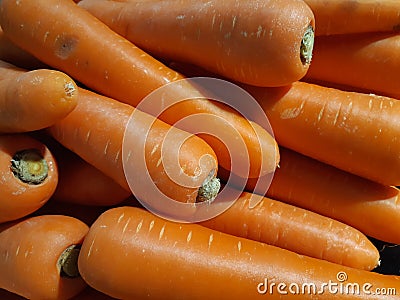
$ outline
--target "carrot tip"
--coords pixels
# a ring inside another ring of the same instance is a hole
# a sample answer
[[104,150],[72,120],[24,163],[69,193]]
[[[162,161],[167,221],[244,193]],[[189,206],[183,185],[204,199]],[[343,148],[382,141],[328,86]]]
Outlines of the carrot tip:
[[314,29],[312,25],[310,24],[307,28],[302,39],[300,49],[300,57],[303,64],[303,65],[307,65],[311,63],[312,56],[314,43]]
[[219,191],[221,186],[219,178],[217,178],[213,177],[213,178],[206,180],[203,184],[199,189],[197,197],[197,202],[202,202],[209,201],[209,202],[213,201],[216,197]]
[[71,245],[63,251],[57,263],[58,266],[60,271],[60,275],[63,277],[73,278],[80,277],[80,275],[78,267],[78,259],[80,251],[80,248],[76,245]]
[[41,183],[47,178],[48,174],[48,165],[46,161],[37,149],[27,149],[15,153],[11,160],[11,170],[16,177],[23,182],[36,185]]

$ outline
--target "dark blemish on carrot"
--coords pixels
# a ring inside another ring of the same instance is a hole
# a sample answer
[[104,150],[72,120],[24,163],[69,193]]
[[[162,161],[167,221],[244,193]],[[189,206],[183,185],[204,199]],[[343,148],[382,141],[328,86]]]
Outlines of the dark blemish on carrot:
[[78,43],[78,39],[76,36],[66,35],[60,35],[56,38],[55,45],[56,43],[55,50],[55,55],[60,58],[63,59],[67,59],[75,49]]
[[342,5],[341,4],[340,9],[339,11],[343,10],[344,11],[348,11],[353,12],[357,10],[360,5],[359,1],[357,0],[347,0],[349,1],[344,1]]

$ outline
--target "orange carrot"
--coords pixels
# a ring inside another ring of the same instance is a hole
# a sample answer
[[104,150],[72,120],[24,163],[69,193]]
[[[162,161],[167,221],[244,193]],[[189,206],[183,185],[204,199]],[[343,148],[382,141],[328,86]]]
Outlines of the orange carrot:
[[116,205],[122,202],[132,194],[122,187],[108,176],[84,160],[75,153],[66,148],[48,135],[42,132],[39,133],[35,132],[34,136],[40,139],[48,147],[55,157],[57,161],[59,178],[57,186],[52,198],[53,200],[70,204],[77,204],[95,206],[107,206]]
[[[157,198],[151,190],[145,176],[147,171],[157,188],[165,195],[177,201],[192,203],[199,201],[212,201],[219,189],[219,182],[215,177],[217,170],[217,160],[213,151],[202,139],[171,126],[145,113],[135,110],[135,121],[127,130],[124,141],[125,131],[134,108],[128,105],[80,88],[78,105],[68,116],[50,128],[49,131],[55,139],[114,180],[129,192],[130,187],[126,177],[143,184],[136,184],[137,190],[133,191],[138,198],[151,197]],[[132,164],[143,159],[146,161],[146,170],[132,168]],[[180,178],[185,175],[191,180],[186,186]],[[123,165],[123,159],[126,166],[132,169],[129,175]],[[123,155],[123,142],[128,153]],[[208,158],[203,165],[202,157]],[[141,152],[136,150],[143,148],[143,158]],[[178,157],[170,158],[175,153]]]
[[396,0],[380,0],[382,1],[370,0],[353,1],[345,0],[331,0],[327,1],[315,0],[304,0],[304,2],[310,6],[314,14],[317,25],[315,35],[324,35],[343,34],[369,32],[398,32],[400,29],[400,2]]
[[259,86],[282,86],[298,80],[304,76],[311,61],[314,33],[314,16],[309,7],[302,0],[268,0],[242,1],[228,0],[200,1],[196,0],[172,1],[134,1],[122,2],[112,1],[82,0],[78,5],[86,9],[117,32],[141,48],[158,57],[193,63],[232,80]]
[[[269,197],[324,215],[350,225],[368,236],[390,243],[400,244],[400,238],[398,231],[400,224],[400,192],[397,188],[376,183],[333,167],[290,150],[281,147],[281,160],[280,167],[275,173],[267,193]],[[264,189],[255,187],[255,180],[249,180],[246,189],[264,193]],[[227,176],[220,172],[219,176],[223,181]]]
[[59,172],[59,182],[53,196],[53,200],[69,203],[73,203],[85,205],[106,206],[115,205],[120,203],[131,195],[131,193],[122,187],[109,177],[90,164],[85,161],[74,153],[69,151],[68,157],[64,157],[58,160]]
[[[270,245],[221,233],[197,224],[182,224],[161,219],[142,209],[130,207],[117,207],[109,210],[102,214],[91,227],[83,243],[78,260],[78,267],[81,275],[90,286],[117,299],[138,299],[145,297],[149,299],[220,299],[282,299],[286,297],[302,299],[380,299],[398,299],[396,295],[383,296],[368,294],[379,288],[400,288],[400,277],[383,275],[371,272],[351,268],[298,254]],[[339,279],[342,284],[351,283],[360,285],[360,294],[342,292],[330,293],[327,284],[340,285]],[[307,284],[311,285],[309,294],[306,289],[301,293],[302,287],[307,288]],[[363,288],[364,283],[370,284],[369,289]],[[347,282],[343,282],[342,277],[347,277]],[[296,285],[299,289],[296,297]],[[313,294],[312,286],[316,287]]]
[[29,299],[68,299],[76,295],[84,289],[86,284],[79,275],[76,265],[78,251],[76,247],[81,244],[88,230],[88,226],[74,218],[65,216],[49,215],[28,218],[14,223],[5,223],[0,226],[0,287]]
[[[244,191],[233,205],[221,214],[211,219],[200,223],[201,225],[230,234],[262,242],[305,255],[360,269],[371,270],[379,264],[379,252],[366,236],[357,230],[340,222],[300,208],[268,198],[249,193]],[[228,190],[224,197],[228,201],[236,192],[233,188],[224,187]],[[255,207],[251,207],[251,201],[259,202]]]
[[397,74],[400,67],[400,59],[397,54],[400,50],[400,34],[374,33],[361,34],[318,37],[315,42],[313,61],[304,79],[310,80],[320,80],[354,87],[366,90],[370,92],[393,97],[400,98],[400,88],[397,80]]
[[14,134],[12,135],[0,135],[0,219],[0,223],[13,220],[24,217],[38,209],[46,203],[55,191],[58,181],[58,172],[55,160],[52,154],[44,144],[24,134]]
[[[50,66],[63,71],[93,90],[136,107],[150,93],[167,84],[185,78],[155,59],[112,30],[84,9],[69,0],[24,0],[24,5],[17,5],[16,1],[3,0],[0,5],[0,23],[6,36],[16,44]],[[228,124],[238,131],[238,138],[244,141],[250,162],[248,171],[243,171],[242,176],[258,177],[274,171],[279,161],[279,155],[277,145],[270,132],[258,125],[247,120],[227,104],[215,102],[204,98],[197,87],[186,81],[169,90],[169,98],[182,101],[168,109],[161,97],[149,109],[151,114],[159,115],[153,110],[157,107],[164,111],[158,116],[168,124],[173,125],[189,116],[200,114],[213,117],[214,128],[220,128],[217,138],[203,133],[202,137],[212,146],[224,168],[231,170],[230,154],[219,140],[230,139],[229,134],[222,130]],[[195,134],[202,133],[204,128],[204,122],[196,122],[186,124],[185,130]],[[41,23],[40,27],[35,25]]]
[[302,82],[297,82],[285,88],[268,88],[246,87],[263,108],[268,117],[275,134],[276,139],[280,145],[357,175],[388,185],[398,185],[400,181],[400,155],[400,144],[397,139],[400,134],[400,101],[390,98],[358,93],[347,92],[306,83]]
[[70,77],[63,73],[58,71],[43,69],[28,71],[16,67],[6,62],[0,61],[0,133],[26,132],[41,129],[54,124],[55,122],[64,117],[74,109],[77,103],[77,87],[74,81]]
[[22,68],[33,69],[44,68],[45,64],[41,62],[33,56],[27,52],[23,50],[10,41],[4,34],[0,27],[0,60],[2,60]]

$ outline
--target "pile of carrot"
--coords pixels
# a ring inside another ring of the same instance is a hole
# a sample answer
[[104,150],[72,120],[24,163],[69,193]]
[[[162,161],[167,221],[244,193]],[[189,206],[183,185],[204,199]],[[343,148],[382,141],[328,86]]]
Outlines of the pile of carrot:
[[[400,244],[400,87],[398,83],[400,35],[399,2],[394,0],[331,1],[297,0],[153,0],[1,0],[0,5],[0,299],[266,299],[398,299],[400,292],[400,273],[384,274],[378,270],[391,262],[383,261],[377,243]],[[191,78],[209,78],[236,86],[243,96],[243,107],[252,107],[245,112],[237,110],[235,99],[219,102],[217,93],[195,83]]]

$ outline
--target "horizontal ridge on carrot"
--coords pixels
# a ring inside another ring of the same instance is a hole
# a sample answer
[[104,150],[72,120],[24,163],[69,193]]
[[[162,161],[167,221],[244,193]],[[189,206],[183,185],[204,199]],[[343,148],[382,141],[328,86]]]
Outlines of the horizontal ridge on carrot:
[[[254,194],[243,192],[233,204],[221,214],[200,224],[206,227],[233,235],[269,244],[301,254],[360,269],[371,270],[379,264],[379,252],[366,236],[359,231],[349,226],[335,220],[292,205]],[[258,205],[250,208],[250,198],[259,197]],[[229,192],[226,198],[233,197]]]
[[315,32],[316,36],[323,35],[345,34],[369,32],[400,32],[400,18],[399,14],[400,6],[400,2],[396,0],[364,0],[360,1],[338,0],[320,1],[322,0],[304,0],[305,3],[310,6],[314,14],[317,25]]
[[400,87],[397,79],[398,71],[400,67],[400,59],[397,54],[400,50],[400,34],[378,33],[353,34],[333,36],[321,36],[316,38],[314,50],[313,62],[303,80],[317,80],[339,84],[357,88],[381,95],[400,98]]
[[[163,194],[177,201],[188,203],[194,203],[200,201],[213,201],[220,187],[216,188],[217,159],[211,147],[200,138],[169,125],[148,114],[136,110],[131,106],[101,95],[80,88],[78,106],[65,118],[49,128],[49,132],[56,140],[69,149],[110,177],[128,191],[130,191],[130,186],[124,168],[123,145],[126,139],[125,133],[129,131],[132,135],[129,140],[127,148],[131,149],[132,155],[126,155],[127,160],[129,156],[131,161],[141,160],[142,157],[137,156],[135,151],[143,146],[147,170],[134,170],[136,182],[143,179],[146,171],[150,174],[152,181]],[[135,191],[131,191],[139,198],[153,196],[147,186],[143,186],[144,194],[137,195]],[[191,178],[191,185],[184,185],[181,180],[175,181],[183,174]],[[128,123],[134,112],[136,116],[133,129],[127,129]],[[200,189],[210,185],[210,193],[201,194]],[[169,153],[179,155],[173,159],[166,159]],[[207,159],[206,163],[202,163],[203,156]],[[166,172],[172,168],[172,173]]]
[[124,2],[112,1],[84,0],[77,4],[86,9],[117,32],[138,46],[157,57],[193,63],[232,80],[259,86],[282,86],[298,80],[305,75],[311,60],[313,43],[314,21],[313,13],[303,1],[295,0],[263,0],[245,1],[225,0],[205,1],[193,0],[171,1],[130,1]]
[[[363,270],[356,269],[301,255],[270,245],[222,233],[197,224],[181,224],[156,217],[149,212],[139,208],[129,207],[117,207],[104,212],[91,227],[82,245],[78,260],[78,266],[81,276],[93,288],[118,299],[139,299],[143,298],[158,299],[230,300],[243,299],[282,299],[286,297],[302,299],[315,299],[316,295],[321,299],[397,299],[399,295],[373,295],[362,289],[363,283],[369,283],[373,287],[372,291],[378,288],[398,288],[400,284],[400,277],[383,275]],[[330,293],[327,284],[332,283],[340,284],[339,274],[347,276],[347,282],[360,284],[360,294],[341,292]],[[301,287],[307,284],[316,285],[315,293],[301,293]],[[280,288],[288,293],[284,295],[275,288],[281,283]],[[300,290],[296,295],[296,284]]]
[[88,226],[73,217],[58,215],[42,215],[0,225],[0,287],[29,299],[67,300],[81,292],[87,285],[82,279],[75,265],[78,258],[78,249],[88,231]]
[[7,135],[0,135],[0,223],[15,220],[24,217],[42,207],[50,198],[54,194],[58,181],[58,171],[55,158],[46,145],[35,139],[25,134],[11,134]]
[[52,125],[57,121],[64,117],[74,109],[77,103],[77,87],[73,79],[62,72],[48,69],[38,69],[30,71],[25,70],[0,60],[0,133],[28,132],[45,128]]
[[[163,64],[115,32],[87,11],[69,0],[23,0],[23,5],[16,5],[15,1],[3,0],[0,4],[0,24],[7,37],[20,47],[50,66],[63,71],[92,90],[135,107],[150,93],[165,85],[186,78]],[[223,128],[228,123],[238,131],[239,137],[245,142],[250,160],[248,173],[238,175],[253,177],[258,177],[274,171],[279,161],[279,155],[276,142],[269,131],[247,120],[239,113],[227,105],[202,98],[198,89],[191,84],[187,83],[171,91],[172,98],[180,100],[189,99],[178,103],[165,111],[159,116],[161,120],[171,125],[194,114],[204,114],[215,117],[216,127]],[[201,137],[216,151],[219,162],[225,169],[230,170],[230,155],[221,145],[219,139],[223,140],[224,136],[215,138],[206,134]],[[202,132],[202,122],[191,122],[190,127],[184,129],[194,134]],[[193,95],[201,97],[193,100]],[[158,105],[163,108],[162,100]],[[225,134],[223,130],[219,134]],[[40,22],[40,27],[36,26]]]
[[303,82],[297,82],[283,88],[262,88],[247,86],[246,90],[254,97],[263,108],[274,130],[275,137],[279,145],[293,150],[341,169],[386,185],[400,185],[400,144],[398,138],[400,134],[400,101],[392,98],[353,92],[348,92],[307,83]]

